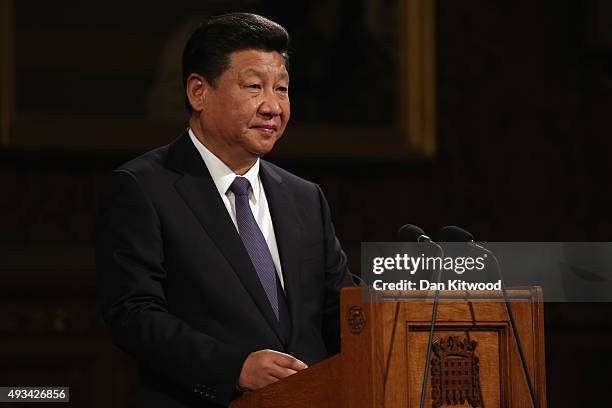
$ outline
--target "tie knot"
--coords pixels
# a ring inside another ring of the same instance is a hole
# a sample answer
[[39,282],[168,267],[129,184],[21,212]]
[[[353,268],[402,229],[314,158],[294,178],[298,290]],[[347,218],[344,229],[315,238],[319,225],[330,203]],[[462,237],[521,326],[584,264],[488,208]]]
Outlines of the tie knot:
[[250,185],[250,183],[248,179],[244,177],[237,176],[232,183],[229,188],[235,195],[247,195]]

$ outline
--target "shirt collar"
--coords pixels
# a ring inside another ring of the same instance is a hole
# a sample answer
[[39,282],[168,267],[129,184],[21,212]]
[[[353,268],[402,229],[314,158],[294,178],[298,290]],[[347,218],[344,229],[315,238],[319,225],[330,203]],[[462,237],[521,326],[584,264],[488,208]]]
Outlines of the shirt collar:
[[[205,164],[209,171],[217,189],[221,195],[226,195],[230,186],[237,175],[220,159],[215,155],[203,144],[199,140],[195,135],[190,127],[188,133],[193,143],[200,154]],[[249,180],[253,194],[250,194],[250,199],[257,203],[260,191],[259,175],[260,161],[258,158],[255,164],[242,176]]]

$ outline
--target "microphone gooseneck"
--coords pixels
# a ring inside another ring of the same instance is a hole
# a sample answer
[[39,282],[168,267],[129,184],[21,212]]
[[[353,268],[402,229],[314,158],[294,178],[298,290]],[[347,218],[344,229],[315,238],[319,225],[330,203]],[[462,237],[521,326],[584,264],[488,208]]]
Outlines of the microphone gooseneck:
[[[435,326],[439,304],[439,296],[440,292],[438,283],[440,283],[442,270],[441,268],[437,268],[436,288],[432,310],[431,324],[429,332],[428,344],[421,393],[420,408],[424,408],[425,404],[426,393],[430,367],[431,365],[431,356],[433,345],[433,339]],[[399,229],[398,234],[399,241],[424,243],[428,243],[436,248],[440,257],[444,258],[444,252],[441,246],[435,242],[418,226],[410,224],[406,224]],[[394,329],[396,326],[394,323]]]
[[511,304],[508,298],[499,262],[496,256],[488,249],[480,245],[475,242],[471,233],[461,227],[450,225],[444,227],[440,232],[440,242],[465,242],[472,246],[481,250],[491,256],[495,263],[498,277],[501,283],[501,287],[505,305],[512,329],[513,334],[518,350],[524,374],[526,378],[533,406],[539,408],[539,402],[535,394],[535,390],[533,384],[527,365],[523,347],[516,326]]

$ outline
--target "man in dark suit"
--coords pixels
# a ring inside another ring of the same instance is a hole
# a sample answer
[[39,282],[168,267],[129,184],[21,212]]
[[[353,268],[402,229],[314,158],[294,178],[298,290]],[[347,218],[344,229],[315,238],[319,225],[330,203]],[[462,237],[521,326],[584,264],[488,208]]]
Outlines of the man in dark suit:
[[137,359],[141,369],[140,405],[150,407],[202,407],[226,405],[243,390],[254,390],[283,378],[339,352],[339,288],[351,284],[344,254],[335,235],[326,201],[319,187],[261,159],[280,138],[289,119],[288,33],[280,25],[254,14],[236,13],[215,17],[195,31],[187,43],[183,56],[183,78],[190,117],[188,129],[173,143],[147,153],[117,168],[108,179],[97,229],[97,260],[99,296],[105,322],[116,344]]

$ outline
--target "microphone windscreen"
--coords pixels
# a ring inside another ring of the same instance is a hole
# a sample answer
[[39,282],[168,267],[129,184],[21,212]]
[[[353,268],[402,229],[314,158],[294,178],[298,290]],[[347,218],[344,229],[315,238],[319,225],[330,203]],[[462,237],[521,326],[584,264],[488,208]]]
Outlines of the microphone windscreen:
[[425,232],[419,227],[415,225],[410,224],[406,224],[401,227],[398,231],[398,240],[404,242],[417,242],[421,236],[425,236]]
[[440,232],[438,242],[468,242],[473,241],[473,235],[466,230],[460,227],[452,225],[449,225],[442,228]]

